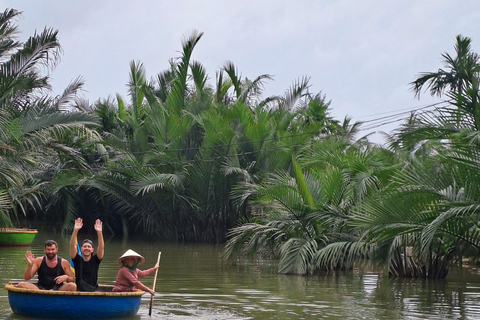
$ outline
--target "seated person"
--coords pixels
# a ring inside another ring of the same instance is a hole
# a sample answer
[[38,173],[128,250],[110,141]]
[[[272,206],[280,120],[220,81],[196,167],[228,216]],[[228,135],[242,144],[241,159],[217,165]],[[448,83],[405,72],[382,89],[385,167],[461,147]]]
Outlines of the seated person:
[[17,286],[18,288],[66,291],[76,291],[76,285],[74,282],[74,278],[73,273],[70,268],[68,261],[57,256],[58,246],[54,240],[47,240],[44,247],[45,256],[36,258],[30,251],[27,251],[25,255],[28,266],[24,273],[24,280],[30,280],[38,272],[38,283],[36,284],[29,282],[20,282]]
[[70,256],[73,262],[75,270],[75,280],[78,291],[98,291],[98,282],[97,284],[99,266],[104,256],[104,241],[102,231],[102,222],[98,219],[95,221],[94,228],[97,233],[98,241],[97,253],[93,254],[94,250],[92,241],[86,238],[82,243],[80,250],[81,255],[77,254],[77,236],[78,232],[83,226],[83,220],[79,217],[75,222],[74,228],[70,240]]
[[141,283],[138,279],[149,275],[159,268],[158,262],[153,268],[151,268],[143,271],[138,269],[137,266],[139,263],[143,263],[145,259],[140,255],[129,248],[117,261],[120,266],[119,272],[118,272],[114,286],[112,291],[117,292],[132,292],[138,289],[145,291],[148,291],[152,295],[156,294],[154,290],[150,289]]

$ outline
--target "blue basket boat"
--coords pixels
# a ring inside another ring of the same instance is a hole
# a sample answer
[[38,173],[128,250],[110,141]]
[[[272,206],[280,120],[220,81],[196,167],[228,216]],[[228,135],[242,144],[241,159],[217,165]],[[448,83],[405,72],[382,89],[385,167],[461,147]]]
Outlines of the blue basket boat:
[[113,286],[99,285],[100,291],[94,292],[73,292],[45,290],[36,290],[20,288],[16,287],[15,283],[11,282],[4,287],[8,292],[9,303],[12,310],[15,314],[37,318],[50,319],[108,319],[125,317],[134,315],[138,312],[141,301],[141,296],[146,292],[139,290],[132,292],[111,292]]

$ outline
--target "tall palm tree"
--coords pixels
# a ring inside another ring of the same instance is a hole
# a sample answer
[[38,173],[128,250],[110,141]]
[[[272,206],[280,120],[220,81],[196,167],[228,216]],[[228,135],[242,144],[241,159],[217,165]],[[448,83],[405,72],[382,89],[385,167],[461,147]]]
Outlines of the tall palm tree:
[[458,34],[456,38],[455,50],[456,56],[452,57],[449,53],[443,53],[442,56],[444,59],[444,69],[440,68],[437,72],[430,72],[421,73],[417,79],[411,83],[412,90],[414,91],[415,95],[419,97],[422,89],[425,86],[430,89],[430,94],[440,96],[446,91],[461,95],[471,86],[474,79],[477,78],[480,71],[480,59],[477,53],[471,51],[471,39]]
[[57,172],[58,164],[62,162],[70,162],[80,166],[83,162],[77,151],[68,137],[73,135],[87,137],[97,136],[85,126],[97,124],[94,116],[71,109],[76,93],[84,83],[80,79],[76,79],[67,87],[62,95],[52,98],[47,95],[50,88],[49,77],[41,74],[41,66],[54,67],[58,61],[61,48],[57,38],[58,32],[47,28],[42,32],[31,37],[24,43],[18,42],[16,36],[17,27],[13,21],[21,14],[16,10],[7,8],[0,16],[0,160],[2,164],[0,190],[2,195],[1,214],[15,220],[20,209],[24,214],[33,207],[38,207],[42,197],[48,193],[44,178],[46,172]]
[[442,54],[444,61],[444,69],[440,69],[436,72],[430,72],[421,73],[417,79],[411,83],[411,87],[416,96],[420,97],[421,90],[425,87],[429,88],[432,96],[436,95],[440,97],[445,94],[450,98],[451,104],[457,108],[456,122],[450,125],[459,124],[466,121],[464,117],[473,119],[472,125],[476,130],[480,130],[480,106],[478,98],[478,94],[480,74],[480,56],[471,50],[471,39],[458,35],[456,38],[455,50],[456,56],[452,56],[447,53]]
[[431,111],[425,111],[413,114],[391,139],[390,149],[397,151],[401,165],[393,177],[394,182],[377,197],[369,198],[355,213],[352,225],[364,230],[364,239],[375,248],[389,266],[391,275],[412,277],[443,278],[448,275],[448,267],[454,257],[466,254],[477,256],[479,243],[476,208],[477,172],[475,166],[478,150],[478,114],[479,110],[478,100],[479,58],[477,54],[471,51],[469,38],[458,36],[456,46],[456,57],[451,57],[448,53],[443,54],[445,64],[445,68],[433,73],[424,73],[412,83],[412,88],[418,97],[424,85],[430,88],[430,94],[440,96],[445,93],[451,100]]
[[202,135],[201,128],[196,124],[194,119],[208,100],[205,72],[200,64],[190,61],[192,52],[202,33],[193,32],[183,43],[183,56],[171,62],[171,69],[158,75],[156,80],[147,81],[143,65],[137,61],[130,64],[129,103],[117,95],[116,105],[111,101],[104,101],[98,104],[96,112],[102,115],[109,127],[104,129],[104,135],[113,151],[106,169],[116,177],[107,186],[106,182],[113,177],[107,172],[103,172],[101,180],[96,181],[96,185],[102,188],[108,197],[115,198],[115,206],[123,223],[125,236],[130,231],[140,230],[149,234],[155,234],[167,238],[182,238],[175,229],[179,227],[189,229],[192,225],[193,216],[185,213],[195,203],[183,192],[185,175],[188,162],[195,158]]

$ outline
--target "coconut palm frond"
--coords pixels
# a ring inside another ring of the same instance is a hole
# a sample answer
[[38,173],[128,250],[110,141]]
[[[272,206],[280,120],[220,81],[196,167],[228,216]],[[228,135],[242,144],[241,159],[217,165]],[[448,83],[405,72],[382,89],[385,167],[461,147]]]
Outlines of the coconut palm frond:
[[229,239],[225,247],[224,254],[225,259],[231,259],[235,255],[242,253],[251,254],[258,252],[262,250],[267,250],[274,254],[276,250],[274,248],[282,244],[285,234],[282,230],[269,224],[265,225],[254,223],[248,223],[230,230],[227,235]]
[[351,242],[349,241],[338,241],[327,245],[316,252],[313,259],[314,269],[319,271],[323,270],[327,271],[338,270],[340,269],[345,270],[352,268],[354,262],[359,261],[372,259],[374,256],[374,252],[376,249],[376,245],[371,243],[360,241]]
[[132,184],[132,187],[135,195],[150,193],[148,192],[153,192],[157,189],[171,188],[182,187],[182,176],[175,174],[164,174],[156,173],[154,174],[150,174],[144,177],[140,180]]
[[303,275],[308,274],[311,269],[310,264],[314,256],[318,249],[318,245],[316,241],[312,240],[308,241],[304,239],[290,238],[280,247],[281,258],[279,262],[279,273],[284,274],[298,274]]

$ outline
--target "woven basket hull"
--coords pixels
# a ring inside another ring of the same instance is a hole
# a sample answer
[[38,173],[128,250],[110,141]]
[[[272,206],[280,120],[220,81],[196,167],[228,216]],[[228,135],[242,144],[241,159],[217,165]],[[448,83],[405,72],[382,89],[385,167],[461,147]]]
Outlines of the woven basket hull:
[[26,246],[30,245],[34,238],[37,233],[37,230],[31,229],[6,228],[5,228],[0,228],[0,245],[5,246]]
[[22,289],[16,288],[13,284],[9,284],[4,287],[8,292],[8,296],[11,309],[16,314],[37,318],[50,319],[106,319],[117,318],[135,315],[138,311],[140,306],[141,296],[145,293],[139,290],[135,292],[68,292]]

